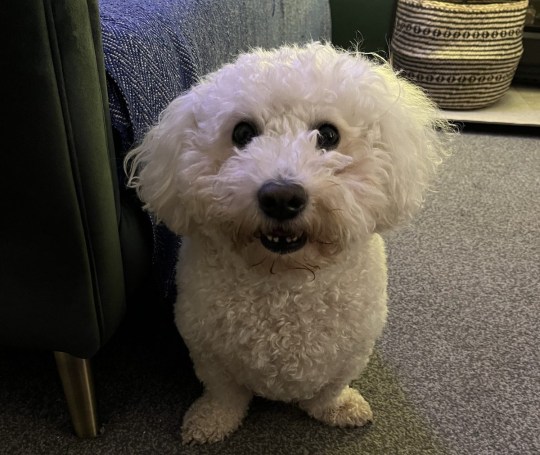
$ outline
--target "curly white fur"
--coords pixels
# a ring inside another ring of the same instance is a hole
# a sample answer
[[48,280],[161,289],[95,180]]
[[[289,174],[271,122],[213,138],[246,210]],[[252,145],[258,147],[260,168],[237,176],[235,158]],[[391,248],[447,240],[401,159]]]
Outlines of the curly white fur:
[[[384,247],[379,232],[409,218],[421,205],[424,192],[444,154],[439,129],[445,127],[434,106],[419,89],[395,75],[387,64],[369,61],[365,56],[339,51],[329,45],[313,43],[303,47],[287,46],[272,51],[254,50],[209,76],[170,104],[141,144],[127,158],[130,171],[130,185],[136,188],[147,209],[176,233],[184,235],[177,281],[179,293],[176,309],[176,323],[190,351],[197,374],[206,387],[203,396],[193,404],[183,420],[184,442],[211,442],[221,440],[240,425],[253,394],[297,403],[312,416],[333,425],[363,425],[373,417],[363,396],[347,386],[365,366],[386,319],[386,273]],[[280,179],[301,184],[309,197],[305,208],[298,216],[283,223],[269,218],[258,205],[257,192],[265,182]],[[308,236],[303,248],[284,255],[267,250],[260,239],[278,226],[291,234]],[[322,150],[317,145],[317,127],[325,122],[336,126],[341,138],[336,150]],[[233,144],[232,131],[236,124],[249,119],[261,133],[242,149]]]

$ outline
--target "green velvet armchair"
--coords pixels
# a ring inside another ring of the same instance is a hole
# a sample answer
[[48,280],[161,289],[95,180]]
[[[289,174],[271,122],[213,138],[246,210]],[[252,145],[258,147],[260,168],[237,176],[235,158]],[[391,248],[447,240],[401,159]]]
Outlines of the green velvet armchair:
[[[139,292],[137,286],[149,272],[152,236],[149,224],[137,201],[122,192],[117,185],[116,166],[109,116],[97,0],[23,0],[4,2],[1,9],[3,91],[2,96],[4,143],[2,154],[3,175],[0,181],[3,204],[0,220],[0,346],[48,350],[54,353],[76,433],[80,436],[95,436],[97,431],[95,403],[89,359],[102,347],[116,330],[126,311],[126,302]],[[132,296],[125,294],[128,287]]]

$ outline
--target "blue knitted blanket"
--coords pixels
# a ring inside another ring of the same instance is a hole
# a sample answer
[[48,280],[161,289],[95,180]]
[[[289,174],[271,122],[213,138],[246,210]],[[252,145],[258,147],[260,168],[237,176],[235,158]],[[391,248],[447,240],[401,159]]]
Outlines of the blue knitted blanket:
[[[173,99],[191,86],[202,76],[233,60],[237,54],[255,47],[271,48],[286,43],[300,43],[312,40],[330,40],[330,14],[328,0],[100,0],[102,34],[112,127],[122,143],[117,154],[122,155],[135,143],[139,142],[151,126],[156,123],[160,113]],[[173,285],[177,239],[162,228],[156,228],[155,257],[156,266],[160,269],[165,297],[170,296]]]

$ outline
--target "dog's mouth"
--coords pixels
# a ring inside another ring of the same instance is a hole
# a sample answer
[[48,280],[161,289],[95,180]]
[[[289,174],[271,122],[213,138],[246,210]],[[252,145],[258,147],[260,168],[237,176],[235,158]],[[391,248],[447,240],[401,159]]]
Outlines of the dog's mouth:
[[294,232],[281,229],[274,229],[267,232],[261,232],[260,237],[260,241],[265,248],[274,253],[283,254],[288,254],[299,250],[307,243],[307,234],[304,232]]

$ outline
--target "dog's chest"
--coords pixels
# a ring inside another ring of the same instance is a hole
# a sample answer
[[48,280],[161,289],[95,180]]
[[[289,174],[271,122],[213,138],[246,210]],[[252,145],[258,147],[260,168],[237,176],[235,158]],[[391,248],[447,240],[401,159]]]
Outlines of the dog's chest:
[[280,398],[304,394],[301,390],[309,391],[319,389],[340,366],[345,352],[354,348],[356,338],[355,325],[349,322],[356,318],[353,309],[344,304],[336,305],[336,296],[330,291],[314,292],[275,289],[258,301],[244,306],[243,311],[237,317],[227,322],[228,344],[222,352],[223,356],[242,372],[241,380],[261,394],[271,398]]
[[246,268],[209,266],[205,255],[191,253],[190,249],[184,249],[184,259],[193,266],[179,269],[178,283],[180,292],[176,308],[177,326],[197,361],[215,364],[256,393],[272,399],[286,400],[307,399],[327,384],[345,377],[354,377],[353,372],[365,362],[384,324],[386,309],[386,280],[382,242],[378,240],[371,249],[347,261],[348,267],[320,271],[315,278],[296,282],[282,275],[257,277]]
[[309,397],[314,391],[319,390],[334,377],[361,351],[361,344],[369,322],[365,316],[366,304],[354,289],[327,286],[305,285],[294,288],[260,285],[255,288],[237,283],[210,304],[204,318],[199,319],[200,328],[191,327],[191,335],[229,371],[236,379],[257,393],[269,398],[285,400]]

